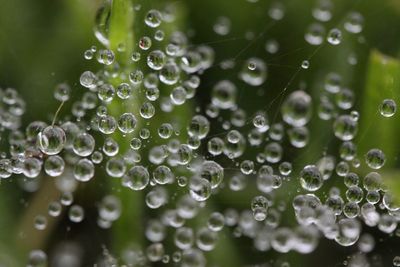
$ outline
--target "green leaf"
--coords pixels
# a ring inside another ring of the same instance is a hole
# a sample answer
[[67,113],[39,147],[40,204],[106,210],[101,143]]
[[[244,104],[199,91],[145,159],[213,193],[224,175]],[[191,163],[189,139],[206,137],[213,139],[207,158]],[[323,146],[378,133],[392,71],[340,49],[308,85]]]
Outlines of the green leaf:
[[[112,230],[112,247],[115,252],[121,253],[123,249],[132,244],[139,245],[143,238],[142,217],[143,219],[142,208],[143,194],[140,192],[134,192],[126,188],[121,188],[121,183],[120,179],[114,179],[110,184],[111,190],[114,189],[114,194],[119,197],[122,203],[122,210],[121,217],[114,224]],[[129,58],[132,53],[134,44],[133,27],[134,18],[133,9],[133,2],[129,0],[114,0],[112,2],[109,32],[110,49],[114,51],[117,63],[122,67],[126,67],[125,71],[129,71]],[[138,107],[139,103],[139,99],[138,90],[134,90],[132,97],[128,100],[130,105],[122,105],[121,100],[116,100],[108,107],[110,114],[118,119],[119,115],[130,110],[128,108]],[[112,136],[119,144],[121,153],[126,152],[129,148],[129,137],[117,133]],[[120,53],[116,52],[121,44],[125,47],[125,53]],[[140,114],[134,113],[138,121],[136,129],[140,127]],[[120,81],[117,77],[112,82],[115,87]],[[108,176],[106,179],[110,179]]]
[[[377,51],[373,50],[370,55],[366,80],[366,87],[364,93],[361,98],[362,104],[360,115],[360,126],[358,140],[358,154],[363,156],[367,153],[369,149],[376,148],[380,149],[385,153],[386,159],[382,174],[385,182],[389,189],[393,191],[396,195],[400,195],[400,182],[399,175],[393,175],[393,173],[398,173],[398,164],[397,160],[400,143],[400,116],[398,113],[389,118],[384,117],[379,113],[379,108],[383,100],[389,98],[398,101],[397,95],[400,93],[400,60],[388,57]],[[359,159],[364,163],[364,158]]]
[[[121,217],[113,224],[113,250],[120,253],[125,248],[131,244],[134,244],[143,249],[145,244],[143,235],[144,231],[143,221],[146,216],[144,209],[144,196],[143,192],[134,192],[125,188],[120,189],[120,183],[117,179],[112,185],[122,202],[123,208]],[[132,2],[129,0],[114,0],[111,9],[111,17],[109,37],[110,47],[113,51],[117,51],[118,44],[122,43],[125,44],[126,51],[131,51],[123,57],[117,57],[117,62],[123,67],[122,70],[126,72],[137,67],[145,69],[146,67],[137,63],[129,62],[129,56],[133,50],[134,40],[137,35],[146,32],[146,27],[141,18],[143,14],[137,12],[134,20],[132,12],[126,10],[132,10]],[[181,134],[176,138],[185,143],[187,136],[185,129],[193,113],[190,102],[182,106],[175,107],[173,111],[165,114],[161,112],[153,117],[150,125],[145,125],[152,133],[155,144],[157,141],[157,127],[163,122],[173,121],[180,129]],[[217,247],[212,252],[208,253],[208,258],[215,263],[226,264],[230,266],[237,264],[239,259],[232,242],[229,238],[225,238],[226,234],[220,239]],[[176,15],[175,21],[161,26],[167,37],[178,27],[183,27],[186,15],[185,5],[174,3]],[[109,106],[110,114],[117,116],[123,112],[124,107],[130,106],[131,109],[138,110],[142,99],[138,90],[134,90],[134,94],[131,101],[130,105],[121,105],[118,100]],[[129,147],[129,142],[130,138],[115,134],[113,137],[119,142],[122,152],[126,151]],[[164,96],[168,96],[170,92],[171,88],[160,84],[160,94]],[[141,128],[144,123],[139,114],[135,114],[138,120],[136,130]],[[203,208],[203,214],[209,214],[212,212],[207,208]],[[146,151],[141,151],[142,155],[142,161],[145,161]],[[200,222],[196,217],[194,225],[200,226]],[[141,12],[146,12],[146,8],[142,6]],[[170,190],[170,194],[176,193],[175,190]],[[137,26],[132,29],[132,22]],[[136,131],[133,135],[137,135]]]

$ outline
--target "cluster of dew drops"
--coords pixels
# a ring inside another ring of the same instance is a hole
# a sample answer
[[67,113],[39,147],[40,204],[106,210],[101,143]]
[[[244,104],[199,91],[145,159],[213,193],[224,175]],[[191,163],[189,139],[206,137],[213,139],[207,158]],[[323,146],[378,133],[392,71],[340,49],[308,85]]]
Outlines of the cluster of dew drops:
[[[61,191],[61,197],[49,203],[48,214],[37,215],[33,223],[38,231],[46,229],[48,217],[58,217],[65,208],[70,222],[79,223],[85,220],[85,209],[73,200],[77,184],[96,180],[95,171],[105,170],[106,176],[120,182],[121,186],[132,190],[145,192],[143,200],[149,209],[160,209],[159,217],[149,219],[146,224],[145,235],[151,245],[141,249],[127,247],[119,260],[128,266],[145,265],[153,262],[176,263],[182,266],[207,266],[206,254],[217,247],[220,234],[228,227],[234,237],[252,238],[255,249],[262,252],[272,249],[281,253],[296,251],[304,254],[313,252],[322,236],[346,247],[357,243],[358,254],[345,263],[349,266],[363,266],[367,260],[363,255],[374,249],[375,241],[372,235],[362,232],[362,224],[377,228],[384,233],[400,235],[397,225],[400,218],[400,210],[383,184],[378,170],[384,166],[386,160],[384,152],[377,148],[371,148],[363,158],[371,171],[362,178],[356,171],[362,164],[357,154],[357,146],[352,140],[357,136],[359,113],[353,109],[355,96],[352,90],[344,87],[340,75],[332,71],[326,76],[321,99],[314,99],[304,90],[287,91],[280,107],[280,121],[271,121],[265,107],[249,117],[237,104],[238,90],[235,83],[227,79],[216,81],[211,90],[210,101],[203,113],[197,112],[182,126],[172,117],[184,115],[172,112],[195,97],[204,70],[215,66],[213,49],[206,45],[189,45],[188,36],[178,30],[167,35],[162,29],[163,24],[171,24],[175,18],[173,9],[168,6],[163,10],[146,10],[145,26],[153,30],[154,35],[140,37],[131,56],[131,66],[142,66],[128,71],[117,64],[116,54],[124,52],[124,45],[119,45],[117,51],[93,47],[84,52],[84,59],[98,61],[103,67],[96,73],[85,71],[79,76],[83,94],[80,99],[72,103],[69,115],[62,119],[55,116],[53,122],[33,121],[25,129],[21,129],[21,118],[25,111],[25,103],[14,89],[0,90],[0,121],[3,133],[8,132],[9,151],[1,153],[0,166],[0,179],[6,179],[17,173],[26,177],[22,186],[27,191],[35,191],[37,180],[43,173],[54,178],[57,189]],[[320,120],[331,121],[333,134],[342,143],[338,148],[338,156],[324,154],[318,161],[302,167],[298,173],[292,173],[292,163],[284,160],[283,142],[286,138],[292,148],[301,149],[309,145],[309,131],[307,127],[316,104]],[[342,41],[342,30],[360,38],[363,27],[363,16],[357,12],[350,12],[340,27],[327,31],[324,23],[331,19],[333,4],[329,1],[318,1],[312,12],[314,22],[305,30],[304,39],[308,45],[317,47],[325,43],[337,47]],[[233,192],[246,190],[253,180],[258,191],[244,211],[230,207],[224,210],[207,212],[206,224],[196,227],[186,225],[207,207],[208,201],[224,187]],[[243,63],[238,78],[251,87],[258,88],[266,82],[268,75],[267,64],[262,58],[251,57]],[[98,205],[98,226],[108,230],[121,215],[123,204],[116,194],[108,194]],[[332,175],[348,188],[344,194],[334,186],[321,198],[315,194]],[[391,99],[384,99],[378,108],[383,120],[396,114],[396,102]],[[212,29],[217,35],[224,36],[230,32],[231,23],[228,17],[218,17]],[[71,101],[71,87],[64,83],[56,86],[53,96],[62,103]],[[298,188],[287,204],[275,200],[275,194],[294,182]],[[46,252],[34,249],[29,255],[29,266],[42,266],[47,260]],[[284,18],[285,6],[277,1],[268,11],[270,19],[276,22]],[[286,226],[280,217],[285,212],[294,212],[297,224],[293,227]],[[273,54],[279,52],[279,41],[269,39],[265,45],[266,53]],[[175,251],[169,252],[162,242],[172,232]],[[210,135],[211,126],[216,120],[223,128],[222,134]],[[241,159],[247,148],[258,149],[255,158]],[[107,36],[98,28],[95,33],[100,42],[107,45]],[[227,59],[218,66],[223,69],[231,69],[236,62]],[[186,192],[176,197],[167,185],[174,185]],[[108,253],[104,260],[113,266],[118,261]],[[304,60],[298,67],[304,71],[310,67],[310,60]],[[221,113],[230,114],[231,120],[219,123]],[[234,168],[222,167],[227,158],[235,163]],[[400,256],[393,259],[393,266],[400,266]],[[348,63],[357,64],[356,56],[351,56]],[[164,120],[159,124],[155,118],[162,115]],[[156,137],[150,128],[157,124]],[[135,12],[143,12],[140,6],[135,6]],[[291,266],[287,261],[279,266]],[[105,166],[101,170],[96,165]]]

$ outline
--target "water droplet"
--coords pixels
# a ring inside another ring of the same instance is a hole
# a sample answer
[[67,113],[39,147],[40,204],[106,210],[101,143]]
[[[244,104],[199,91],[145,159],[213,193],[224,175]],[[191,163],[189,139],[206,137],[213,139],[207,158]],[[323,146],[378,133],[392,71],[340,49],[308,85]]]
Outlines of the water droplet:
[[325,28],[322,24],[318,23],[313,23],[308,27],[304,36],[305,40],[310,44],[315,46],[320,45],[323,43],[326,32]]
[[361,32],[363,28],[364,19],[362,15],[360,13],[356,12],[353,12],[349,13],[344,24],[344,27],[348,32],[357,34]]
[[55,99],[61,102],[64,102],[69,100],[70,96],[70,92],[71,90],[69,85],[65,83],[60,83],[62,84],[58,84],[55,89],[54,94]]
[[86,182],[92,179],[94,175],[94,166],[92,162],[90,160],[86,159],[81,159],[75,164],[74,169],[74,176],[77,180],[82,182]]
[[339,29],[333,28],[335,29],[330,30],[328,34],[327,41],[332,45],[339,45],[341,43],[342,39],[342,33]]
[[224,109],[229,109],[235,106],[236,104],[236,98],[237,90],[235,85],[231,82],[227,80],[224,80],[219,82],[213,87],[211,99],[212,99],[212,104],[219,108]]
[[55,155],[61,152],[61,151],[64,147],[65,141],[66,143],[66,136],[64,131],[61,127],[55,126],[48,126],[42,131],[38,134],[39,145],[42,152],[48,155]]
[[44,165],[44,169],[47,175],[54,177],[60,176],[64,171],[65,163],[62,157],[55,155],[56,156],[51,156],[46,159]]
[[147,170],[147,169],[142,166],[138,165],[133,167],[123,176],[122,181],[123,185],[133,190],[138,191],[143,190],[148,184],[150,180],[150,176],[148,171]]
[[300,174],[300,183],[303,188],[304,189],[308,191],[315,191],[319,189],[323,185],[323,181],[322,176],[317,167],[313,165],[309,165],[304,167]]
[[379,111],[380,109],[380,114],[385,117],[391,117],[396,113],[397,107],[396,102],[392,99],[385,99],[380,106]]
[[369,167],[373,169],[379,169],[384,165],[386,160],[385,155],[380,149],[372,149],[368,151],[365,157],[366,162]]
[[110,65],[114,63],[115,57],[115,55],[113,51],[108,49],[101,49],[103,50],[99,50],[97,54],[97,61],[102,64],[106,65]]
[[258,58],[249,58],[244,64],[240,73],[239,74],[239,78],[241,79],[248,84],[252,86],[258,86],[264,83],[267,77],[267,67],[263,60],[262,60]]
[[118,121],[118,129],[123,133],[127,134],[133,132],[135,128],[137,121],[136,117],[131,113],[125,113],[121,115]]
[[74,206],[71,206],[68,212],[68,216],[71,222],[77,223],[81,222],[84,218],[84,214],[85,216],[84,210],[81,206],[77,205],[72,205]]
[[308,60],[304,60],[301,65],[302,68],[304,69],[308,69],[310,65],[310,62]]
[[148,11],[145,17],[145,21],[146,25],[152,28],[156,28],[156,27],[160,26],[160,25],[162,21],[162,16],[160,12],[160,11],[153,9]]
[[80,133],[82,134],[77,135],[73,143],[73,152],[79,156],[84,157],[91,155],[94,150],[95,145],[95,141],[93,137],[89,134],[85,133]]
[[147,50],[152,46],[152,42],[150,37],[145,36],[141,38],[140,37],[139,44],[139,48],[141,48],[143,50]]
[[162,69],[165,63],[166,59],[165,53],[159,50],[154,50],[149,53],[147,57],[147,64],[150,68],[154,70],[158,70]]
[[85,87],[90,89],[94,89],[96,86],[97,77],[96,76],[93,72],[89,71],[86,71],[82,73],[80,77],[80,84]]
[[288,96],[281,107],[281,111],[284,121],[289,124],[296,127],[304,126],[310,120],[312,111],[312,99],[308,94],[303,91],[294,91]]

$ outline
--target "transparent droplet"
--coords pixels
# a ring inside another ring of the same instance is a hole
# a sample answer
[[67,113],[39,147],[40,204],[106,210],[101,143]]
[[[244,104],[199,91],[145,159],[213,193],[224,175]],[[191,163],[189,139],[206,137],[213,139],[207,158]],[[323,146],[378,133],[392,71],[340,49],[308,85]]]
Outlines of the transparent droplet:
[[368,151],[365,157],[365,160],[368,166],[373,169],[379,169],[385,164],[386,158],[384,152],[379,149],[372,149]]
[[62,157],[61,157],[57,155],[53,155],[55,156],[51,156],[46,159],[44,165],[44,169],[47,175],[54,177],[60,176],[63,172],[64,171],[65,163]]
[[159,98],[160,94],[160,93],[159,89],[155,87],[150,87],[152,88],[147,88],[146,91],[146,98],[150,101],[155,101]]
[[400,256],[395,256],[393,259],[393,266],[400,266]]
[[204,139],[207,135],[210,129],[210,124],[207,118],[201,115],[195,115],[192,119],[187,129],[188,131],[189,136],[193,136],[198,138],[200,139]]
[[201,250],[206,251],[212,251],[216,245],[218,238],[218,236],[216,232],[212,231],[205,227],[203,227],[198,230],[196,234],[196,244]]
[[64,131],[61,127],[55,126],[48,126],[39,133],[38,136],[40,150],[44,153],[48,155],[55,155],[61,152],[61,151],[64,147],[64,145],[66,141],[66,136]]
[[246,160],[242,161],[240,165],[240,169],[242,173],[247,175],[251,174],[254,170],[254,162],[250,160]]
[[285,8],[283,4],[279,2],[273,2],[270,7],[268,11],[268,15],[274,20],[279,20],[283,19],[283,18],[285,14]]
[[376,204],[380,201],[381,197],[379,191],[373,190],[372,191],[368,191],[366,197],[366,201],[367,199],[368,203],[373,204],[373,205]]
[[142,55],[138,52],[133,52],[132,56],[131,57],[132,61],[137,62],[140,60],[141,56]]
[[62,193],[62,194],[60,198],[60,203],[64,206],[68,206],[72,204],[74,199],[73,194],[70,192],[66,192]]
[[363,196],[363,192],[361,188],[357,186],[353,185],[348,188],[346,192],[346,199],[347,197],[348,201],[358,203],[362,201],[364,194]]
[[139,48],[141,48],[143,50],[147,50],[151,47],[152,43],[151,38],[150,38],[146,36],[145,36],[141,38],[140,37],[139,44]]
[[161,138],[166,139],[170,138],[172,135],[174,131],[173,126],[171,124],[167,123],[163,123],[158,129],[158,134]]
[[292,146],[299,148],[305,147],[308,144],[309,140],[309,132],[307,128],[305,127],[295,127],[288,130],[288,132],[289,140]]
[[363,181],[363,185],[365,189],[369,191],[372,190],[380,190],[382,185],[382,179],[380,174],[376,172],[370,172],[364,177]]
[[360,13],[356,12],[350,12],[348,15],[344,24],[344,27],[348,32],[357,34],[361,32],[363,28],[364,19],[362,15]]
[[174,182],[175,178],[175,177],[173,173],[169,167],[162,165],[160,166],[158,166],[153,172],[153,177],[155,181],[159,184],[170,184]]
[[332,45],[339,45],[341,43],[342,39],[342,33],[339,29],[335,28],[331,30],[330,30],[328,34],[327,41]]
[[[109,30],[109,26],[111,10],[111,4],[107,2],[104,2],[104,6],[103,4],[98,10],[96,14],[95,21],[94,32],[96,37],[99,41],[101,43],[105,46],[108,46],[109,44],[108,34]],[[94,51],[95,53],[96,49],[91,49],[93,53]]]
[[265,44],[265,48],[268,53],[273,54],[277,53],[279,50],[279,43],[277,41],[272,39],[273,40],[267,40],[267,42]]
[[117,122],[113,116],[107,115],[99,118],[98,125],[98,129],[104,134],[108,135],[114,133],[117,127]]
[[156,27],[160,26],[160,25],[162,21],[162,16],[160,12],[160,11],[153,9],[148,11],[145,17],[145,21],[146,25],[152,28],[156,28]]
[[68,212],[68,216],[71,222],[77,223],[81,222],[84,218],[85,215],[84,210],[81,206],[77,205],[72,205],[74,206],[71,206]]
[[187,98],[187,92],[184,87],[180,86],[178,86],[173,89],[170,95],[170,99],[171,99],[173,104],[176,105],[180,105],[184,104]]
[[264,132],[268,130],[269,129],[268,120],[265,114],[259,114],[255,116],[252,121],[254,126],[256,127],[259,132]]
[[110,157],[112,157],[119,153],[119,143],[112,138],[110,137],[109,137],[105,139],[102,150],[103,150],[104,154]]
[[117,94],[119,98],[124,99],[128,99],[132,94],[132,89],[130,85],[126,83],[121,83],[117,88]]
[[213,138],[209,140],[207,145],[208,151],[211,154],[215,156],[222,154],[223,150],[224,143],[222,139],[218,137],[213,137]]
[[264,83],[267,77],[267,67],[264,61],[258,58],[249,58],[244,64],[240,73],[239,74],[239,78],[241,79],[248,84],[252,86],[258,86]]
[[360,213],[360,209],[359,205],[355,202],[348,202],[344,205],[343,210],[343,212],[346,217],[352,219],[352,218],[356,218],[359,214]]
[[71,89],[69,85],[65,83],[60,83],[62,84],[58,84],[55,89],[54,94],[55,99],[61,102],[63,102],[68,101],[70,97],[70,93]]
[[209,181],[207,179],[199,177],[193,177],[190,181],[189,187],[190,189],[190,194],[193,199],[197,201],[204,201],[208,199],[210,197],[211,193],[211,185]]
[[339,108],[344,109],[342,110],[347,110],[353,107],[354,101],[354,94],[351,90],[346,88],[342,88],[336,95],[336,102]]
[[106,164],[106,171],[108,175],[115,178],[119,178],[123,176],[126,170],[126,165],[124,161],[121,158],[117,157],[113,157],[108,160]]
[[177,229],[174,236],[174,242],[177,247],[184,250],[191,248],[194,242],[195,237],[192,229],[187,227],[183,227]]
[[94,166],[92,162],[90,160],[86,159],[81,159],[75,164],[74,169],[74,176],[77,180],[82,182],[86,182],[92,179],[94,175]]
[[202,252],[201,250],[194,248],[190,249],[186,249],[182,254],[181,261],[181,266],[184,267],[194,266],[205,267],[206,265],[206,258]]
[[281,109],[282,116],[284,121],[289,124],[296,127],[303,126],[308,123],[311,117],[312,113],[312,99],[308,94],[303,91],[294,91],[287,97],[282,106]]
[[180,69],[176,64],[172,62],[167,62],[160,71],[159,74],[159,78],[161,82],[168,85],[172,85],[177,83],[180,77]]
[[307,165],[309,166],[304,167],[300,174],[300,183],[303,188],[304,189],[308,191],[315,191],[319,189],[323,184],[323,179],[321,174],[316,166],[312,165]]
[[89,134],[85,133],[80,133],[82,134],[77,135],[73,143],[73,152],[79,156],[84,157],[91,155],[94,150],[95,145],[95,141],[93,137]]
[[220,18],[219,16],[213,26],[213,29],[215,33],[222,36],[227,35],[230,31],[231,26],[231,22],[229,18],[222,16]]
[[268,202],[266,198],[262,196],[257,196],[253,198],[251,204],[251,208],[253,212],[254,219],[258,221],[264,221],[267,215]]
[[42,163],[39,159],[35,158],[26,158],[24,162],[23,161],[22,171],[25,176],[29,178],[33,178],[37,177],[40,173],[42,167]]
[[47,218],[45,216],[41,215],[37,215],[34,219],[34,226],[37,230],[41,230],[41,231],[46,229],[48,222]]
[[158,41],[163,41],[165,37],[165,35],[164,31],[160,30],[157,30],[154,35],[154,39]]
[[323,43],[326,32],[325,28],[322,24],[318,23],[313,23],[308,27],[304,36],[305,40],[310,44],[315,46],[320,45]]
[[348,141],[353,139],[357,133],[358,129],[358,124],[356,120],[354,120],[352,116],[348,115],[340,115],[335,121],[333,125],[334,132],[335,136],[344,141]]
[[140,149],[141,145],[141,140],[138,138],[132,138],[130,142],[130,147],[135,150],[136,150]]
[[216,232],[221,231],[224,225],[225,220],[224,215],[218,212],[213,212],[210,216],[207,222],[207,225],[210,230]]
[[344,178],[344,182],[347,187],[356,186],[359,184],[359,176],[355,173],[351,172],[347,174],[346,175]]
[[122,181],[123,185],[131,189],[136,191],[143,190],[148,184],[150,180],[150,176],[149,173],[145,167],[139,165],[133,167],[123,176]]
[[98,98],[106,103],[110,103],[113,99],[114,98],[115,90],[113,86],[109,84],[104,84],[99,87],[97,92]]
[[48,207],[48,214],[53,217],[57,217],[61,214],[62,208],[62,207],[61,203],[57,201],[54,201],[50,203]]
[[165,53],[159,50],[154,50],[149,53],[147,57],[147,64],[150,68],[154,70],[158,70],[162,69],[165,63],[166,59]]
[[382,103],[379,108],[380,112],[381,115],[385,117],[391,117],[396,113],[397,107],[396,102],[392,99],[384,99]]
[[143,72],[140,70],[136,70],[132,72],[129,75],[129,79],[132,84],[136,85],[142,83],[144,76]]
[[224,80],[219,82],[213,87],[211,99],[212,100],[212,104],[221,109],[229,109],[235,106],[236,104],[236,98],[237,90],[235,85],[231,82],[227,80]]
[[103,50],[99,50],[97,54],[97,61],[102,64],[106,65],[110,65],[114,63],[115,57],[115,55],[113,51],[109,49],[101,49]]
[[137,123],[137,119],[136,118],[132,113],[125,113],[121,115],[118,121],[118,129],[123,133],[127,134],[133,132]]
[[292,164],[289,162],[282,162],[279,166],[279,170],[280,174],[285,176],[289,175],[292,171]]
[[292,248],[294,244],[294,237],[295,239],[293,232],[288,228],[283,227],[275,230],[272,234],[271,245],[273,249],[281,253],[285,253],[289,252]]
[[121,204],[120,199],[115,196],[112,195],[108,195],[103,198],[99,207],[99,216],[103,219],[109,221],[114,221],[118,219],[120,217],[121,213]]
[[141,117],[145,119],[149,119],[153,117],[155,114],[155,108],[150,102],[146,102],[141,106],[140,111],[140,113]]
[[352,160],[355,158],[357,149],[356,145],[352,142],[350,141],[346,141],[348,142],[343,142],[339,149],[340,157],[345,160],[350,161],[348,160]]
[[302,61],[301,67],[304,69],[308,69],[310,65],[310,62],[307,60],[303,60],[305,61]]
[[84,58],[87,60],[91,60],[93,58],[94,54],[92,50],[89,49],[85,51],[84,54]]

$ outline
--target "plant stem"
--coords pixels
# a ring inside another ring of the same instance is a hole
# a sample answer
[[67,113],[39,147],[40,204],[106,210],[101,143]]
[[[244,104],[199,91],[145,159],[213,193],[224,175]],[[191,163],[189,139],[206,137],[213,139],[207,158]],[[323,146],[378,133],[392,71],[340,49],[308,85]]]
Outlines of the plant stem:
[[[134,192],[126,188],[121,188],[120,179],[114,179],[111,183],[112,188],[117,188],[114,193],[119,197],[122,203],[122,210],[121,217],[113,224],[112,241],[112,245],[114,252],[120,252],[132,243],[139,245],[143,239],[142,218],[142,201],[143,197],[141,192]],[[112,3],[109,33],[110,48],[116,53],[116,60],[121,68],[121,72],[128,72],[134,65],[129,63],[129,58],[132,53],[134,41],[133,28],[134,17],[133,6],[133,1],[127,0],[113,0]],[[128,109],[138,110],[139,102],[139,94],[138,90],[133,90],[133,94],[131,98],[124,101],[129,101],[129,103],[121,103],[121,100],[115,100],[113,104],[109,105],[109,110],[110,114],[117,118],[123,113],[129,111]],[[126,152],[129,148],[129,141],[131,136],[123,136],[115,133],[113,137],[118,141],[120,148],[120,153]],[[137,121],[136,129],[140,128],[141,123],[139,114],[136,113]],[[117,54],[118,46],[123,45],[125,51]],[[119,79],[112,80],[114,86],[118,85]],[[136,130],[133,135],[138,135]]]

